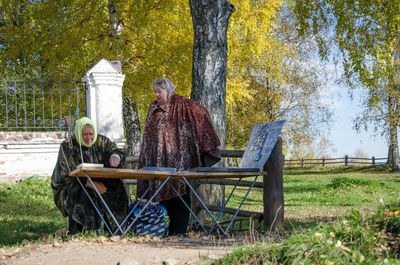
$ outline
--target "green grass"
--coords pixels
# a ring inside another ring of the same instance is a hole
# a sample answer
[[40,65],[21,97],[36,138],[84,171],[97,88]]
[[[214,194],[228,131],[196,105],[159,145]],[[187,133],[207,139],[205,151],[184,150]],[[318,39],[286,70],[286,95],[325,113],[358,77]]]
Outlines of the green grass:
[[[271,238],[266,237],[266,242],[253,245],[242,246],[213,264],[217,265],[230,264],[400,264],[400,248],[398,244],[400,240],[400,172],[389,172],[384,168],[358,167],[347,168],[309,168],[284,170],[285,219],[285,230],[283,234],[284,239],[277,243]],[[250,194],[250,201],[246,203],[244,209],[262,211],[262,192],[255,191]],[[237,205],[241,194],[236,194],[231,206]]]
[[[284,171],[284,184],[285,218],[287,223],[296,225],[312,226],[321,221],[325,221],[339,219],[350,214],[352,208],[356,208],[365,213],[373,211],[379,205],[380,200],[389,201],[393,201],[399,197],[400,185],[400,172],[393,173],[388,171],[384,168],[358,167],[338,167],[332,168],[326,167],[324,168],[316,168],[290,169]],[[242,209],[262,212],[263,208],[262,195],[262,191],[258,189],[254,189],[250,194]],[[237,206],[246,188],[238,188],[231,200],[230,207]],[[227,186],[227,193],[232,189]]]
[[7,246],[18,245],[22,243],[26,240],[32,241],[40,239],[49,235],[54,235],[57,230],[66,226],[66,222],[54,204],[49,181],[33,177],[14,185],[10,185],[0,184],[0,246]]
[[400,248],[398,244],[400,237],[400,200],[389,204],[382,204],[376,209],[376,213],[365,219],[359,211],[353,209],[351,215],[341,220],[330,223],[323,223],[308,229],[300,229],[296,230],[284,240],[278,243],[263,243],[252,245],[241,246],[232,253],[211,264],[217,265],[246,264],[362,264],[400,264]]
[[[399,229],[398,218],[390,219],[384,218],[388,211],[397,211],[397,206],[390,206],[392,202],[399,198],[400,184],[400,172],[391,173],[383,168],[320,168],[284,169],[285,223],[284,240],[278,244],[265,243],[253,246],[245,246],[216,264],[274,264],[275,261],[286,264],[296,264],[297,260],[307,258],[308,262],[303,264],[329,264],[330,260],[336,264],[375,264],[382,263],[384,255],[377,254],[370,248],[380,248],[376,245],[372,246],[365,243],[369,240],[381,245],[382,240],[380,232],[383,228],[394,233]],[[54,236],[57,230],[66,228],[66,222],[55,206],[51,194],[50,181],[36,178],[31,178],[16,184],[10,185],[0,184],[0,247],[20,245],[24,240],[41,242],[46,238]],[[262,192],[255,189],[250,195],[243,209],[262,212]],[[245,189],[240,187],[234,194],[230,206],[237,205]],[[346,237],[346,233],[338,233],[349,229],[353,231],[352,238],[361,237],[364,241],[357,243]],[[371,216],[374,220],[374,225],[359,218],[353,218],[358,211],[363,216]],[[339,239],[350,251],[339,249],[336,245]],[[339,256],[339,260],[333,259],[329,252]],[[381,202],[385,202],[385,209],[380,209]],[[362,251],[360,246],[369,246]],[[375,256],[367,255],[371,251]],[[348,220],[346,225],[342,220]],[[373,231],[366,229],[373,227]],[[329,242],[335,242],[332,246]]]

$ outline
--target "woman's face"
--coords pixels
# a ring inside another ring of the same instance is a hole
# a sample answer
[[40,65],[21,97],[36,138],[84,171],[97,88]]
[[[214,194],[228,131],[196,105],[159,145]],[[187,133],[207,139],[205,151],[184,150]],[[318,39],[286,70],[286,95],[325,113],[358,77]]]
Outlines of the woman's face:
[[168,94],[167,90],[159,86],[154,86],[153,89],[154,94],[158,103],[162,105],[163,104],[167,103],[168,99]]
[[85,144],[90,145],[92,145],[94,140],[94,132],[93,128],[88,127],[84,127],[82,130],[82,138]]

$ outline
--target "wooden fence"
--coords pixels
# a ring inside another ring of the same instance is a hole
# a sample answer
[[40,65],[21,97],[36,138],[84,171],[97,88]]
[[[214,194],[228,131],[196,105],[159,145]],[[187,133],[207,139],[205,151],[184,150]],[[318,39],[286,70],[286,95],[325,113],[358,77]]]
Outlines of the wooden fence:
[[[359,165],[382,165],[386,164],[387,158],[377,158],[373,155],[371,158],[367,158],[349,157],[347,154],[346,156],[337,158],[325,158],[307,159],[303,158],[299,159],[288,159],[284,160],[284,167],[303,167],[319,165],[324,166],[338,166],[342,165],[346,166]],[[221,150],[221,155],[223,159],[224,166],[230,167],[234,167],[239,165],[241,158],[244,152],[243,150]],[[137,161],[133,157],[129,157],[127,161],[129,163],[134,163]]]
[[334,165],[342,165],[346,166],[355,165],[385,165],[387,158],[377,158],[373,156],[369,158],[349,157],[348,155],[338,158],[328,158],[306,159],[305,158],[299,159],[288,159],[284,160],[284,167],[301,167],[319,165],[323,166]]

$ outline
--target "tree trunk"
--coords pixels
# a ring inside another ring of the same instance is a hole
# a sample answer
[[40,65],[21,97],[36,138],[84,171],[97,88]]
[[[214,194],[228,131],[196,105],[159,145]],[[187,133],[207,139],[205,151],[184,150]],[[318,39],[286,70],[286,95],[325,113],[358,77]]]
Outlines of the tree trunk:
[[[129,99],[126,95],[123,99],[123,115],[125,131],[126,142],[128,148],[126,156],[138,157],[140,152],[141,135],[141,131],[138,110],[136,104]],[[131,168],[136,168],[138,164],[133,164]]]
[[[192,85],[191,98],[199,103],[208,109],[215,129],[221,142],[221,149],[225,149],[226,139],[226,87],[227,53],[227,31],[229,19],[235,7],[225,0],[190,0],[190,5],[194,31],[193,65],[192,72]],[[206,203],[220,206],[224,196],[224,191],[223,186],[207,185],[202,185],[198,188],[201,198],[207,198]],[[204,221],[204,214],[199,216],[200,220]],[[197,205],[193,205],[195,210]]]
[[117,1],[115,0],[108,0],[108,5],[109,25],[109,29],[111,38],[111,42],[109,44],[109,48],[112,53],[115,57],[114,59],[118,59],[122,64],[126,61],[126,57],[124,56],[126,47],[125,42],[125,37],[123,21],[121,18],[122,16],[121,12],[118,8]]
[[[126,156],[131,156],[138,157],[140,152],[141,135],[141,131],[139,117],[139,113],[135,102],[128,98],[129,97],[123,96],[123,116],[125,131],[125,135],[127,143],[127,151]],[[118,59],[123,59],[123,44],[124,30],[122,20],[118,20],[121,15],[118,11],[118,7],[115,0],[108,0],[108,11],[110,27],[110,32],[113,39],[113,44],[111,48]],[[119,61],[111,61],[111,63],[122,72],[122,66]],[[134,164],[130,167],[135,168],[138,166]]]
[[108,0],[109,19],[110,21],[111,35],[114,37],[118,37],[122,35],[123,30],[123,26],[122,22],[118,20],[117,6],[114,0]]
[[389,143],[388,158],[386,164],[392,168],[392,170],[399,170],[399,158],[398,139],[398,135],[397,131],[398,125],[398,120],[397,116],[398,114],[396,110],[398,109],[398,104],[397,99],[394,95],[389,95],[388,101],[389,121]]

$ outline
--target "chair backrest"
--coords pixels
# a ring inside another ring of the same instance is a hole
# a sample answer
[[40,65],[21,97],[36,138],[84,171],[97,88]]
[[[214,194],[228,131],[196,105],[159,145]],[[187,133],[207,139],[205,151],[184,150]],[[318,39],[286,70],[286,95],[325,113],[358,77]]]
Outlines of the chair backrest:
[[282,120],[277,121],[259,124],[253,126],[250,138],[240,164],[240,167],[245,168],[257,168],[261,169],[267,161],[277,141],[282,129],[283,125],[285,121]]

